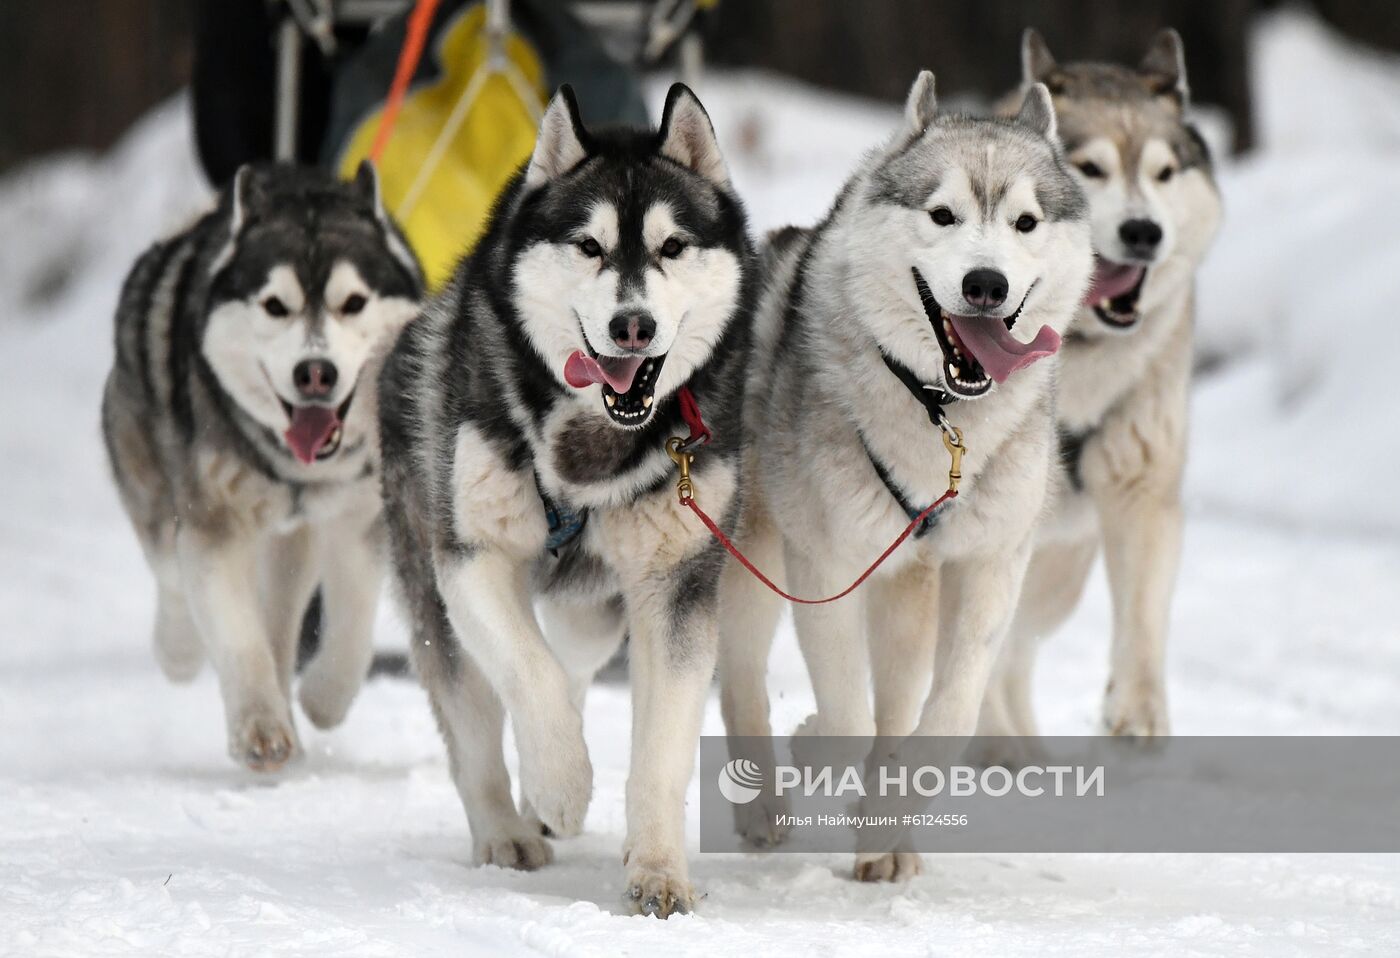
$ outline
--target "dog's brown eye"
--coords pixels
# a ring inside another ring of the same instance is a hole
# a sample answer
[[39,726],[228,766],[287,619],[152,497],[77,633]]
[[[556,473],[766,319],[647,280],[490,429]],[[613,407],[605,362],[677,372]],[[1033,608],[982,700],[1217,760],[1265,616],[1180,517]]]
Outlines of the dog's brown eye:
[[596,240],[590,237],[579,242],[578,247],[583,254],[591,258],[600,258],[603,254],[602,248]]
[[1096,164],[1090,161],[1086,161],[1081,163],[1077,164],[1080,171],[1085,177],[1097,179],[1106,177],[1104,171]]
[[662,256],[668,258],[674,258],[678,257],[685,247],[681,241],[673,237],[666,240],[660,250]]
[[1029,214],[1023,214],[1015,221],[1015,228],[1022,233],[1028,233],[1033,231],[1038,224],[1038,220],[1033,216]]
[[1171,167],[1165,167],[1157,176],[1157,181],[1164,183],[1168,182],[1173,178],[1175,170]]
[[272,317],[281,318],[289,315],[289,311],[287,307],[280,298],[273,296],[268,296],[261,304],[265,312]]
[[955,222],[955,218],[952,212],[946,207],[941,206],[931,211],[930,216],[933,222],[940,227],[950,226]]
[[357,293],[350,296],[346,299],[341,308],[342,315],[355,315],[362,311],[368,302],[363,295]]

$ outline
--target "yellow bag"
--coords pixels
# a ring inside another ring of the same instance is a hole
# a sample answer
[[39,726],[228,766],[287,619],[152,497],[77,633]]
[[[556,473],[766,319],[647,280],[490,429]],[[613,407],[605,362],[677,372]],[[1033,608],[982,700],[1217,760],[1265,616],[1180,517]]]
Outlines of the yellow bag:
[[[423,59],[433,61],[436,71],[429,79],[410,87],[377,166],[385,207],[397,218],[422,263],[431,290],[444,285],[457,261],[475,242],[485,226],[492,203],[517,169],[530,156],[546,98],[545,70],[537,51],[517,33],[505,37],[501,59],[492,63],[493,45],[486,28],[486,11],[483,5],[470,5],[434,34]],[[381,102],[354,127],[334,165],[341,176],[352,179],[360,161],[369,155],[385,107]]]

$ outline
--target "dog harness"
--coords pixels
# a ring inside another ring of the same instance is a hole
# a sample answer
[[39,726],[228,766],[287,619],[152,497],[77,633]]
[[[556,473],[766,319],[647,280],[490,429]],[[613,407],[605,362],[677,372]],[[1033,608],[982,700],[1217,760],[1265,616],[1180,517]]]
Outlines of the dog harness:
[[[880,354],[886,366],[925,409],[932,424],[941,430],[947,429],[947,420],[942,407],[957,400],[942,389],[925,386],[911,370],[881,350]],[[931,531],[938,522],[942,514],[940,509],[929,514],[927,508],[921,508],[908,499],[901,488],[895,483],[889,470],[871,449],[863,434],[857,431],[863,447],[878,477],[901,508],[911,520],[919,519],[913,533],[914,538],[921,538]]]
[[535,484],[544,509],[547,526],[546,550],[557,557],[559,550],[572,542],[582,533],[588,518],[588,511],[586,507],[578,510],[573,510],[554,501],[546,492],[536,471],[535,476]]

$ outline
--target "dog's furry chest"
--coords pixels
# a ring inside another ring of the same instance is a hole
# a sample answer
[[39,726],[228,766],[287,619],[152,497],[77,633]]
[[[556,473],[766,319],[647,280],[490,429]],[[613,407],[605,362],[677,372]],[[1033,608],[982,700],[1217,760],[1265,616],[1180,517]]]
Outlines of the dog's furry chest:
[[[1138,329],[1125,334],[1071,335],[1062,350],[1057,386],[1057,418],[1063,431],[1082,435],[1096,429],[1127,394],[1141,384],[1146,370],[1170,350],[1190,350],[1190,313],[1186,302],[1174,299],[1143,315]],[[1077,317],[1076,324],[1098,324],[1097,318],[1086,312]]]
[[193,456],[192,467],[186,476],[184,497],[196,516],[223,526],[238,528],[250,534],[266,531],[286,532],[306,524],[317,524],[349,514],[374,514],[379,508],[377,479],[368,459],[358,465],[344,464],[352,478],[304,483],[284,480],[267,474],[233,451],[214,447],[201,449]]

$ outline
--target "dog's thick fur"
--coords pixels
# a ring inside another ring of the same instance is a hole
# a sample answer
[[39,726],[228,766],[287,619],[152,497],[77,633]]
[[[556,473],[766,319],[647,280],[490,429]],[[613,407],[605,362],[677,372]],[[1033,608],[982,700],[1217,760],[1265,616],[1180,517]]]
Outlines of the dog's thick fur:
[[[158,660],[170,679],[188,681],[209,657],[221,680],[231,756],[255,769],[276,769],[299,747],[288,703],[302,613],[319,582],[324,591],[326,621],[321,649],[303,676],[299,697],[310,720],[324,728],[342,720],[371,662],[370,632],[383,565],[377,485],[376,373],[393,335],[417,311],[421,281],[417,264],[379,204],[375,174],[365,166],[355,184],[338,183],[325,174],[283,167],[245,168],[214,210],[188,230],[153,247],[139,259],[124,285],[116,316],[116,362],[106,384],[102,413],[104,435],[120,495],[157,581],[158,607],[154,638]],[[295,457],[284,438],[293,406],[305,405],[293,382],[296,364],[307,357],[336,364],[336,388],[315,402],[323,421],[340,423],[310,464]]]
[[[1030,29],[1023,42],[1023,84],[1044,83],[1053,95],[1063,147],[1088,195],[1101,270],[1123,263],[1146,269],[1137,293],[1113,304],[1098,301],[1081,309],[1062,348],[1057,413],[1062,455],[1055,481],[1054,515],[1042,529],[998,677],[987,699],[982,734],[1027,737],[1037,734],[1029,689],[1037,640],[1060,625],[1076,605],[1101,543],[1113,604],[1112,653],[1102,721],[1114,735],[1148,737],[1168,734],[1167,700],[1163,674],[1170,601],[1179,558],[1182,521],[1180,495],[1187,440],[1188,388],[1191,374],[1195,273],[1218,227],[1221,207],[1206,146],[1187,118],[1188,90],[1182,44],[1174,30],[1159,33],[1138,69],[1092,63],[1057,65],[1040,36]],[[1120,229],[1129,221],[1157,223],[1162,233],[1154,250],[1127,248]]]
[[[587,684],[627,633],[634,702],[631,773],[627,785],[626,900],[632,911],[663,916],[694,907],[684,848],[684,801],[715,657],[717,585],[722,554],[703,528],[676,502],[675,468],[663,448],[667,436],[684,435],[676,390],[689,384],[716,438],[696,455],[695,480],[706,507],[728,526],[737,513],[740,416],[754,282],[752,248],[708,118],[694,95],[679,84],[670,91],[659,132],[584,130],[569,88],[562,88],[546,112],[533,158],[499,200],[485,234],[444,291],[402,335],[385,368],[381,388],[387,514],[398,577],[412,625],[412,651],[447,745],[452,773],[468,817],[476,862],[530,869],[548,862],[552,854],[541,827],[561,837],[578,833],[590,800],[593,776],[582,733],[581,709]],[[637,389],[568,385],[567,370],[586,352],[604,363],[645,355]],[[654,339],[641,351],[621,349],[609,325],[620,317],[654,321]],[[518,748],[522,806],[514,804],[501,744],[506,713]],[[561,526],[582,528],[567,542],[552,540],[547,508]]]
[[[1032,90],[1017,121],[936,116],[932,74],[924,73],[910,90],[903,127],[856,172],[821,225],[777,234],[764,254],[770,268],[757,313],[757,340],[748,396],[740,545],[763,569],[785,569],[787,590],[807,598],[833,594],[853,580],[910,522],[910,513],[936,500],[948,486],[949,458],[938,428],[881,354],[899,362],[927,388],[956,392],[952,379],[967,369],[935,330],[938,308],[969,311],[964,278],[982,267],[1002,270],[1010,288],[1004,305],[973,317],[992,324],[1015,316],[1017,337],[1068,327],[1085,289],[1091,264],[1087,205],[1053,141],[1055,118],[1044,88]],[[908,540],[854,596],[829,605],[794,607],[798,636],[814,687],[818,711],[803,730],[827,735],[968,736],[974,731],[986,684],[1019,593],[1055,452],[1052,359],[1017,371],[981,396],[948,403],[943,412],[965,435],[961,493],[926,535]],[[724,719],[731,736],[767,736],[771,732],[763,677],[780,604],[735,563],[721,578],[721,676]],[[871,880],[907,877],[919,868],[918,856],[904,852],[858,858],[857,877]],[[772,810],[757,802],[738,809],[740,831],[755,843],[773,841]],[[936,302],[923,299],[910,270],[916,268]],[[1028,232],[1015,225],[1026,215],[1035,220]]]

